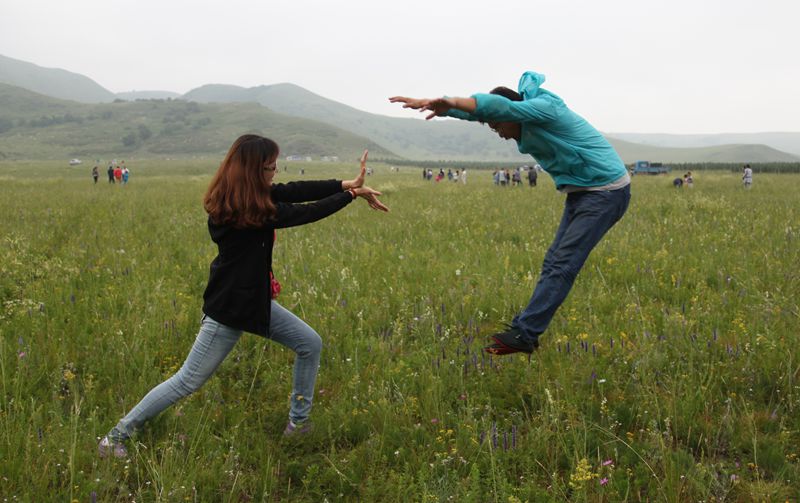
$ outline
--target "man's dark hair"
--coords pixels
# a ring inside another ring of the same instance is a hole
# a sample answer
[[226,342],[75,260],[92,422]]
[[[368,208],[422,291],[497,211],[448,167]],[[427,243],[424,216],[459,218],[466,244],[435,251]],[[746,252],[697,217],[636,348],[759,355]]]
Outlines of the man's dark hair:
[[523,97],[517,92],[509,88],[503,86],[499,86],[490,91],[490,94],[500,95],[510,100],[515,101],[523,101]]

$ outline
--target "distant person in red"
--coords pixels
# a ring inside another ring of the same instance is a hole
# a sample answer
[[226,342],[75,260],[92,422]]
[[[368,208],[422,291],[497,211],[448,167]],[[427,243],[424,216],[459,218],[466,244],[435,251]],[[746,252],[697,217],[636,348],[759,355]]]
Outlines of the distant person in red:
[[117,183],[119,183],[121,182],[122,174],[122,170],[118,165],[114,170],[114,177]]

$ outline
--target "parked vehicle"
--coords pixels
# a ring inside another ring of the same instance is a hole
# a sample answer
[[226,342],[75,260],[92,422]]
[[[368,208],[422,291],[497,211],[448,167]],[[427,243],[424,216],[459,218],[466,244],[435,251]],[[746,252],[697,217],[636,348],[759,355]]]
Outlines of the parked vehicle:
[[668,166],[664,166],[661,162],[640,161],[636,161],[633,168],[632,174],[664,174],[669,173],[670,169]]

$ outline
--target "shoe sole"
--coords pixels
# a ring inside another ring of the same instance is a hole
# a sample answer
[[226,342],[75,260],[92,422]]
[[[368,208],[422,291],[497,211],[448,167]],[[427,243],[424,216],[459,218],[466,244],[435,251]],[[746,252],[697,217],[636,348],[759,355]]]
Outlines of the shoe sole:
[[534,348],[529,349],[527,348],[522,348],[513,346],[503,341],[496,335],[495,335],[490,338],[495,342],[483,348],[485,352],[496,355],[506,355],[520,352],[527,354],[532,354]]

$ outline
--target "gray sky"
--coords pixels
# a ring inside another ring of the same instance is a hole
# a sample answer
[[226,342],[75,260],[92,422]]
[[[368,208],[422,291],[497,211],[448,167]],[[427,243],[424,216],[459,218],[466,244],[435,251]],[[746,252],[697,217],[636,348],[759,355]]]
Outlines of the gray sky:
[[182,93],[209,82],[246,86],[291,82],[323,96],[375,114],[412,117],[415,113],[388,103],[387,97],[397,94],[426,97],[484,92],[499,84],[515,88],[521,72],[532,69],[548,76],[544,87],[562,96],[570,107],[605,132],[721,133],[725,132],[800,131],[800,0],[509,0],[492,2],[465,0],[341,1],[319,0],[73,0],[2,0],[0,7],[0,54],[46,67],[60,68],[86,75],[113,92],[136,90],[166,90]]

